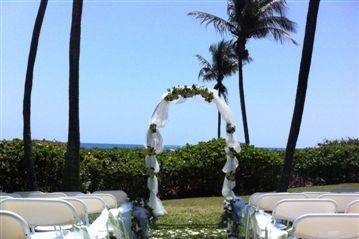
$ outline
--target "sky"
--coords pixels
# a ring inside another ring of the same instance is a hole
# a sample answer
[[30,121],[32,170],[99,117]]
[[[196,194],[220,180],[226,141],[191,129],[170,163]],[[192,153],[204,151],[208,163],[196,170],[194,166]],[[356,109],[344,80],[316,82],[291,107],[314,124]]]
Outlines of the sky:
[[[200,82],[197,77],[200,66],[194,55],[200,54],[209,60],[208,46],[230,36],[221,36],[211,27],[206,28],[186,14],[191,11],[201,10],[226,18],[226,1],[214,0],[188,0],[158,1],[85,0],[83,9],[80,66],[80,119],[81,143],[143,144],[150,116],[166,89],[176,85],[202,85],[212,88],[215,84]],[[336,139],[359,136],[359,0],[321,0],[316,35],[304,114],[298,142],[299,147],[313,146],[325,139]],[[292,35],[299,45],[277,43],[272,39],[251,39],[247,47],[254,61],[244,67],[244,78],[248,120],[251,144],[261,147],[285,147],[289,132],[295,98],[308,2],[303,0],[288,1],[287,17],[297,23],[297,32]],[[67,141],[68,113],[68,51],[72,6],[70,0],[49,0],[41,33],[35,68],[32,98],[32,138]],[[27,59],[33,26],[40,1],[26,0],[1,0],[1,66],[0,139],[22,138],[22,101]],[[183,104],[170,106],[169,121],[162,131],[165,144],[180,145],[216,138],[217,115],[215,106],[192,99]],[[237,75],[233,75],[224,81],[229,91],[229,105],[232,110],[239,140],[244,141],[240,110]]]

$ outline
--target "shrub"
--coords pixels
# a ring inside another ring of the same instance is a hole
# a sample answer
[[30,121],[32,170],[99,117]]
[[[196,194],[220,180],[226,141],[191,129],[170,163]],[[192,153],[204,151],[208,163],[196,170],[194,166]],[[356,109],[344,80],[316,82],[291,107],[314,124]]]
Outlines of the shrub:
[[[161,170],[158,176],[159,180],[159,193],[162,198],[175,198],[209,196],[220,195],[224,174],[221,170],[225,162],[224,139],[206,141],[194,145],[187,145],[175,151],[166,151],[157,156],[161,166]],[[146,197],[148,194],[144,163],[145,149],[125,149],[115,148],[113,149],[81,149],[81,183],[84,191],[92,191],[106,189],[121,189],[127,192],[132,198],[139,197]],[[359,181],[359,140],[355,139],[338,141],[326,141],[316,147],[297,150],[295,154],[292,185],[301,186],[312,184],[327,184]],[[236,177],[237,184],[235,191],[239,194],[246,194],[258,191],[274,191],[278,182],[283,162],[283,153],[242,145],[242,149],[237,157],[240,161]],[[64,143],[44,141],[33,141],[33,156],[39,188],[44,191],[57,191],[61,190],[66,147]],[[0,189],[7,191],[14,191],[25,190],[25,177],[21,161],[23,157],[22,140],[0,141]]]
[[297,151],[294,156],[294,179],[292,185],[295,186],[304,186],[310,184],[320,185],[350,182],[359,182],[359,139],[349,139],[345,140],[325,141],[314,148],[306,148]]

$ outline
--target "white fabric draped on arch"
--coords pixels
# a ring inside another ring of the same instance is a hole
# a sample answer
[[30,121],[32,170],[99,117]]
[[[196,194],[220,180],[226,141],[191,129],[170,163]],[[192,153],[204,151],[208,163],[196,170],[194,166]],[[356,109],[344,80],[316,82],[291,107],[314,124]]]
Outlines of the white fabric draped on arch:
[[228,105],[218,96],[218,92],[215,90],[211,90],[193,85],[192,87],[183,86],[170,89],[163,95],[161,100],[156,107],[152,115],[147,133],[147,140],[146,145],[147,151],[147,155],[145,159],[145,163],[148,177],[147,186],[150,192],[149,205],[152,209],[155,216],[161,216],[167,213],[157,195],[158,191],[158,181],[156,175],[160,171],[160,166],[155,155],[163,152],[163,140],[159,129],[164,127],[168,118],[169,105],[170,101],[176,104],[183,103],[187,98],[191,98],[197,96],[209,103],[213,103],[215,104],[223,119],[227,124],[227,130],[226,149],[227,160],[222,170],[226,174],[222,189],[222,194],[225,198],[234,196],[233,188],[235,187],[235,180],[234,176],[236,169],[238,166],[238,160],[235,156],[235,152],[240,152],[240,146],[234,135],[235,131],[235,127],[232,123],[232,114]]

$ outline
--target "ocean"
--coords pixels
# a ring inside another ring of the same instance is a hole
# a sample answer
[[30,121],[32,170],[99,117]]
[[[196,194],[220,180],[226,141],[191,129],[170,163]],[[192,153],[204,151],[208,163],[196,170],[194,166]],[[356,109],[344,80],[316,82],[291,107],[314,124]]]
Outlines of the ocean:
[[[91,149],[92,148],[108,149],[115,148],[144,148],[144,145],[136,144],[115,144],[97,143],[81,143],[81,148]],[[180,148],[183,146],[177,145],[165,145],[164,148],[166,150],[175,150]],[[261,147],[264,149],[280,152],[286,151],[285,150],[285,148],[271,148]]]
[[[81,148],[91,149],[92,148],[108,149],[115,148],[144,148],[144,145],[136,144],[115,144],[97,143],[81,143]],[[175,145],[165,145],[164,148],[166,150],[173,150],[179,148],[183,146]]]

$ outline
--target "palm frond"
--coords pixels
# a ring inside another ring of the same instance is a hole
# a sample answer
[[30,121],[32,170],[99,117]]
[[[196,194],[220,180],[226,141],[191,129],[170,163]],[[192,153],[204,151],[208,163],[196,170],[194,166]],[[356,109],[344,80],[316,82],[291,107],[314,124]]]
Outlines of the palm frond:
[[284,0],[265,0],[263,1],[256,1],[259,3],[259,7],[258,14],[269,16],[274,14],[278,14],[282,16],[285,14],[286,6],[286,1]]
[[206,67],[211,68],[211,65],[205,58],[198,54],[195,55],[198,60],[203,67]]
[[213,81],[217,79],[217,75],[216,73],[211,70],[213,69],[207,68],[202,68],[199,73],[198,78],[199,79],[203,79],[201,80],[205,82],[208,81]]
[[296,30],[296,23],[283,16],[269,16],[259,19],[258,23],[258,27],[261,27],[266,26],[280,28],[290,32],[295,32]]
[[250,33],[252,37],[257,38],[262,38],[268,35],[269,33],[274,39],[274,40],[278,41],[281,43],[285,43],[283,42],[288,41],[296,45],[297,45],[297,42],[290,36],[288,32],[282,29],[274,27],[260,27],[262,28],[258,28],[254,31]]
[[225,33],[229,32],[232,27],[230,23],[223,19],[212,14],[207,13],[198,11],[194,11],[196,12],[192,12],[188,13],[188,16],[191,16],[195,18],[196,19],[200,20],[201,24],[205,24],[206,26],[207,27],[212,24],[216,30],[220,33]]

